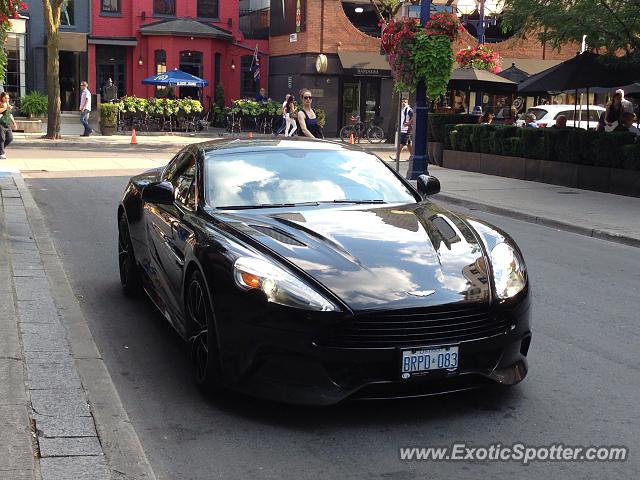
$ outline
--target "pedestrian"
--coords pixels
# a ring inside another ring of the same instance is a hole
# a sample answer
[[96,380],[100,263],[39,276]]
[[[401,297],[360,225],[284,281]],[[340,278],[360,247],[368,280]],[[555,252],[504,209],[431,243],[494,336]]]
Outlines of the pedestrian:
[[260,103],[263,103],[268,101],[268,99],[265,88],[260,88],[259,91],[260,92],[256,95],[255,100]]
[[564,115],[558,115],[556,118],[555,124],[549,128],[553,129],[561,129],[566,128],[567,122],[567,117]]
[[615,128],[614,132],[628,132],[633,133],[637,136],[640,136],[640,129],[639,129],[633,125],[636,119],[635,114],[628,112],[623,112],[621,117],[620,124]]
[[89,125],[89,119],[92,105],[91,104],[91,92],[89,91],[88,84],[85,80],[80,83],[81,92],[79,112],[80,110],[80,120],[84,128],[84,133],[80,136],[86,137],[90,136],[93,131]]
[[297,128],[297,124],[296,120],[297,116],[297,109],[294,97],[293,95],[288,95],[287,101],[286,101],[284,109],[285,119],[285,136],[288,137],[293,136],[296,132]]
[[299,110],[297,114],[297,118],[299,126],[299,135],[311,138],[323,138],[322,132],[317,120],[317,116],[312,108],[313,95],[309,89],[301,89],[302,105],[302,109]]
[[624,108],[622,104],[622,95],[620,92],[616,92],[607,107],[605,117],[605,131],[613,131],[619,124]]
[[491,125],[493,120],[495,116],[494,116],[493,112],[489,111],[488,111],[481,116],[480,120],[480,124],[483,125]]
[[5,149],[13,140],[12,128],[16,129],[15,121],[12,114],[13,106],[9,103],[10,97],[7,92],[3,92],[0,96],[0,159],[7,159]]
[[525,113],[524,118],[524,123],[523,127],[526,128],[539,128],[539,126],[536,122],[536,116],[532,113]]
[[625,93],[623,89],[618,89],[617,91],[616,89],[616,94],[620,94],[621,98],[621,103],[623,108],[625,112],[634,113],[634,107],[633,103],[628,100],[626,100],[624,95]]

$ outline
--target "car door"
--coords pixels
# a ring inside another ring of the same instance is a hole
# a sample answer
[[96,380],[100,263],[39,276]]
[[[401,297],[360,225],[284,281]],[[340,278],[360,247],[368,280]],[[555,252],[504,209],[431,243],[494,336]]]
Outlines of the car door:
[[174,204],[157,204],[145,203],[144,211],[150,258],[155,271],[152,279],[157,295],[156,302],[170,322],[180,317],[182,312],[180,282],[174,281],[181,273],[184,266],[184,247],[192,233],[181,226],[185,207],[184,202],[188,202],[190,185],[189,180],[195,178],[195,157],[193,151],[187,150],[166,170],[163,180],[171,183],[174,189]]

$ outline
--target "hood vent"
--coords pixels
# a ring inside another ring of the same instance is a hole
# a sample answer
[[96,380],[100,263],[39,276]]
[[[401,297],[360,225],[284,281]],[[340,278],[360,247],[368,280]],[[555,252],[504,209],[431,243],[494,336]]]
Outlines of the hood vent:
[[274,228],[266,226],[254,225],[250,225],[250,227],[265,235],[266,235],[283,244],[294,246],[301,246],[303,247],[307,245],[299,241],[290,235],[284,232]]

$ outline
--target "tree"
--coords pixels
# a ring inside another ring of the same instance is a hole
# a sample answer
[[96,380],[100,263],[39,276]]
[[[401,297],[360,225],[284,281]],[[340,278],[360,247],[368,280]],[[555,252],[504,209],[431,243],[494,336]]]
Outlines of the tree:
[[504,22],[519,33],[524,39],[534,31],[540,41],[548,43],[555,49],[569,42],[582,43],[583,35],[587,35],[586,41],[589,47],[602,54],[617,55],[623,54],[631,59],[637,57],[640,50],[640,0],[505,0]]
[[11,28],[11,23],[10,19],[15,18],[19,18],[19,12],[27,10],[27,4],[19,0],[0,0],[0,83],[4,83],[6,73],[7,55],[4,47],[7,33]]
[[60,138],[60,112],[61,108],[60,93],[59,70],[59,31],[61,12],[63,8],[68,0],[42,0],[43,6],[45,24],[47,32],[47,77],[48,109],[47,132],[45,138],[54,139]]

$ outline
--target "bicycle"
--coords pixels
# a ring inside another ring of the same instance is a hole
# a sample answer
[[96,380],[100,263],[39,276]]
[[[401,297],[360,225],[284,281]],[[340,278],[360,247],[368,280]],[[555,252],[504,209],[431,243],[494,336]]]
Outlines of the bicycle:
[[378,124],[382,122],[382,117],[377,117],[366,122],[361,121],[359,115],[351,116],[352,125],[345,125],[340,131],[339,135],[342,142],[349,142],[352,133],[354,137],[354,142],[360,143],[360,139],[364,137],[371,143],[381,143],[384,139],[384,131]]

